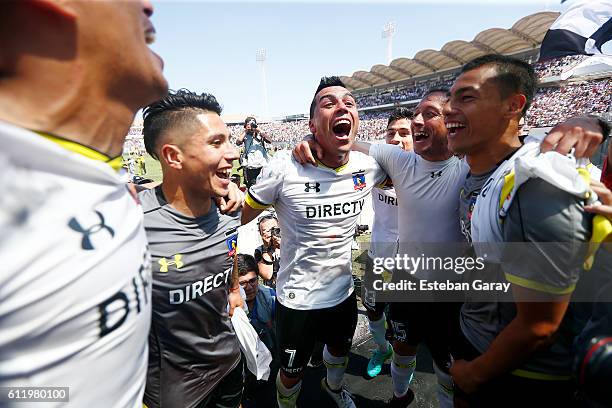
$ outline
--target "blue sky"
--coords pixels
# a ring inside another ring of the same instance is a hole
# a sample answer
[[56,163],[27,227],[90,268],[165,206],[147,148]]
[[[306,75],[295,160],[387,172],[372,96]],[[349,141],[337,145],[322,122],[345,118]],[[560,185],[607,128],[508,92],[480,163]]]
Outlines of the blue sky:
[[381,37],[382,25],[391,20],[396,22],[396,34],[394,38],[393,57],[411,57],[420,50],[428,48],[438,50],[448,41],[460,39],[470,41],[482,30],[495,27],[509,28],[522,17],[540,11],[561,11],[560,0],[470,1],[430,1],[426,3],[413,1],[286,1],[281,2],[237,1],[211,2],[209,1],[154,1],[155,13],[152,19],[157,31],[157,39],[152,48],[165,60],[165,73],[172,89],[185,87],[195,91],[213,93],[224,107],[224,114],[263,114],[261,75],[255,56],[257,48],[265,48],[267,53],[266,67],[269,111],[272,116],[305,113],[321,75],[349,75],[358,70],[369,70],[374,64],[386,64],[386,42]]

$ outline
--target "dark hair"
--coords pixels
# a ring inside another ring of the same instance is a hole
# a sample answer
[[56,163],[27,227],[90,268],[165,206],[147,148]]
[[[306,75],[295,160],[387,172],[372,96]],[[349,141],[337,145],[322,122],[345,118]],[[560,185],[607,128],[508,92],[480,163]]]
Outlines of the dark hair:
[[402,119],[409,119],[409,120],[413,119],[413,112],[408,109],[409,108],[403,107],[396,107],[392,112],[388,119],[388,121],[387,126],[388,126],[393,122]]
[[498,85],[501,98],[506,98],[515,93],[523,94],[526,98],[526,103],[523,109],[522,114],[524,115],[532,103],[537,85],[537,77],[533,68],[530,64],[519,59],[503,55],[495,54],[489,54],[477,58],[464,65],[460,71],[460,75],[468,71],[479,68],[486,65],[490,65],[494,66],[497,72],[495,79]]
[[252,116],[248,116],[244,121],[244,126],[245,128],[247,124],[251,121],[255,121],[257,124],[256,118]]
[[315,93],[312,100],[310,107],[310,118],[314,117],[314,112],[316,104],[316,95],[323,89],[329,87],[338,86],[346,88],[345,84],[342,81],[339,77],[335,76],[328,77],[322,77]]
[[175,92],[170,91],[168,95],[144,108],[143,114],[144,120],[143,128],[144,142],[146,150],[151,156],[159,160],[156,151],[157,143],[161,135],[167,130],[185,122],[193,121],[196,115],[202,111],[213,112],[220,116],[222,109],[216,98],[212,95],[207,93],[198,94],[183,88]]
[[250,272],[254,272],[257,274],[258,271],[257,264],[253,256],[246,254],[237,254],[237,267],[239,276],[243,276]]

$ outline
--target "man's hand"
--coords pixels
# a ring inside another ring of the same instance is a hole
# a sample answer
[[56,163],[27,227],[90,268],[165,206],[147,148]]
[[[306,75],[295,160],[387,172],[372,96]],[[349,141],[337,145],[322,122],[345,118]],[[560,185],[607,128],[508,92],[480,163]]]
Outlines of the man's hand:
[[243,206],[245,196],[243,192],[240,190],[236,184],[232,182],[229,186],[229,192],[227,197],[215,197],[216,203],[221,213],[226,214],[235,212],[241,209]]
[[313,166],[317,166],[316,161],[312,153],[313,149],[316,154],[318,158],[323,156],[323,151],[321,147],[314,139],[312,135],[309,135],[293,149],[293,157],[301,164],[305,164],[309,163],[313,165]]
[[574,154],[576,158],[588,158],[592,156],[603,140],[602,130],[597,120],[591,117],[579,116],[568,119],[551,129],[551,130],[541,144],[541,151],[545,152],[553,150],[563,155],[568,154],[572,148],[576,148]]
[[592,190],[596,193],[602,205],[590,205],[584,207],[587,212],[593,213],[600,214],[605,216],[612,221],[612,192],[602,183],[598,181],[592,180],[590,186]]
[[454,384],[458,386],[463,391],[468,394],[472,393],[478,390],[483,383],[475,376],[473,371],[470,366],[471,362],[463,360],[455,360],[450,368],[450,373],[453,379]]
[[234,312],[235,307],[242,308],[244,304],[243,298],[240,294],[239,288],[238,290],[230,290],[230,292],[228,296],[228,303],[230,307],[229,312],[229,316],[232,317]]

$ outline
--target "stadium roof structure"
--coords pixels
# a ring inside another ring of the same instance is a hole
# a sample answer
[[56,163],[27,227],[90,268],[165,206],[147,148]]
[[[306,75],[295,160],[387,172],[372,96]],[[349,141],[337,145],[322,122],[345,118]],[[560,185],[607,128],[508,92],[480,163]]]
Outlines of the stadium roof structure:
[[493,28],[482,31],[470,42],[458,40],[448,42],[439,51],[428,49],[417,52],[413,58],[397,58],[388,65],[374,65],[369,71],[356,71],[350,77],[346,76],[340,77],[350,90],[358,90],[432,74],[441,71],[457,68],[476,57],[490,53],[505,54],[513,54],[539,48],[548,29],[561,13],[555,12],[540,12],[519,19],[510,29]]

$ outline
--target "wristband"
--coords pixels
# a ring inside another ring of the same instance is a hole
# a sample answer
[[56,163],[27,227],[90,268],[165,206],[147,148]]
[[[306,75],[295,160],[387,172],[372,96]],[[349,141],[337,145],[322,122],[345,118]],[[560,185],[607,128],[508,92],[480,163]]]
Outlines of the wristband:
[[240,291],[240,286],[237,286],[229,289],[230,293],[235,293]]

